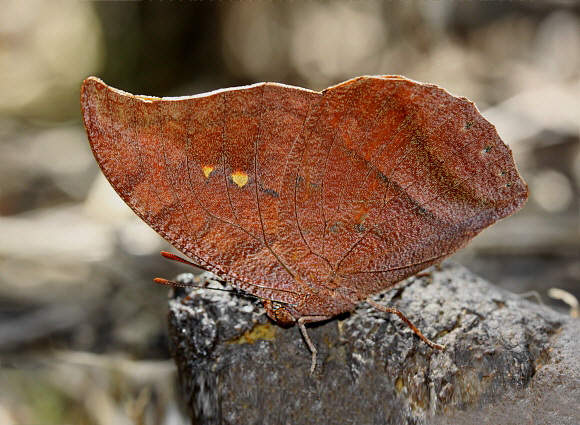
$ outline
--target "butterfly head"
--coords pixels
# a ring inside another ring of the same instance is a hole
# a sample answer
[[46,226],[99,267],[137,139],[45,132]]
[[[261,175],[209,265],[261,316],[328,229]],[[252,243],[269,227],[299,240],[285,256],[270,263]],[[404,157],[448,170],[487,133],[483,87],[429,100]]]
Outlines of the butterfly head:
[[290,310],[293,308],[288,305],[277,302],[278,301],[265,300],[264,305],[267,315],[273,320],[278,323],[282,324],[286,324],[295,323],[297,320]]

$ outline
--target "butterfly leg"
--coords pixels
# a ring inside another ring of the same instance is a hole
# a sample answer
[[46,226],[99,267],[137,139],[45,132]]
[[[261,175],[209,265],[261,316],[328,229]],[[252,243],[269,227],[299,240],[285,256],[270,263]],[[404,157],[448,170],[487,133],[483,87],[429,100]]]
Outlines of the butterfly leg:
[[443,351],[447,348],[443,345],[437,344],[433,342],[424,336],[420,330],[408,319],[404,315],[401,311],[395,308],[391,308],[385,307],[377,303],[370,298],[366,300],[370,305],[379,310],[391,314],[395,314],[401,318],[411,329],[417,336],[433,349],[438,349]]
[[312,354],[312,358],[310,371],[311,375],[314,371],[316,366],[317,350],[315,346],[309,336],[306,329],[305,324],[306,323],[322,321],[332,318],[332,316],[303,316],[298,319],[298,324],[302,334]]

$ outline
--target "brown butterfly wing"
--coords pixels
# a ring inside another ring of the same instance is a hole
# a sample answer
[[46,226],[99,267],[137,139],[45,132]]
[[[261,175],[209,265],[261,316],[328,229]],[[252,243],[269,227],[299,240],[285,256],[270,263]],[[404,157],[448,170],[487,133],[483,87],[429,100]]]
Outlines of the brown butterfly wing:
[[[528,191],[515,168],[509,149],[502,143],[494,129],[466,99],[455,98],[439,88],[396,77],[360,77],[319,93],[275,84],[262,84],[186,98],[164,99],[134,96],[109,88],[95,77],[84,82],[82,95],[83,115],[95,157],[112,185],[135,212],[178,249],[237,286],[264,298],[297,303],[301,296],[329,288],[338,289],[354,301],[379,290],[453,253],[489,224],[517,210],[525,201]],[[304,314],[326,314],[320,302],[317,309]]]
[[118,193],[136,213],[170,243],[200,264],[241,288],[262,297],[282,301],[294,301],[298,289],[291,271],[286,268],[271,247],[277,236],[279,222],[277,213],[283,177],[282,171],[287,153],[300,133],[312,105],[319,101],[320,93],[274,84],[261,84],[194,97],[166,99],[135,96],[111,88],[96,78],[88,78],[83,85],[81,100],[85,125],[94,154],[104,174]]
[[322,258],[332,272],[330,282],[326,274],[326,284],[359,299],[386,288],[403,278],[442,260],[465,245],[484,228],[519,209],[527,199],[527,187],[516,170],[510,150],[500,139],[494,127],[482,117],[473,104],[464,98],[458,98],[435,86],[421,84],[399,77],[362,77],[328,89],[314,114],[318,118],[307,126],[291,155],[299,165],[295,167],[297,178],[291,173],[287,173],[284,188],[294,193],[295,204],[288,202],[281,205],[286,211],[284,223],[296,223],[298,229],[289,239],[295,241],[293,251],[306,261],[314,256]]

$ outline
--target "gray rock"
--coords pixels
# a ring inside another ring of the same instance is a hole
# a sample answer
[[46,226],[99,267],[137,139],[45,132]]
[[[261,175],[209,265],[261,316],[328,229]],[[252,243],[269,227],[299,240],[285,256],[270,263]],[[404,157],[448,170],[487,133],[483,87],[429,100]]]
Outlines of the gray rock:
[[[281,327],[268,319],[258,301],[235,292],[222,292],[209,289],[195,289],[185,298],[183,291],[170,300],[169,324],[172,355],[177,365],[181,390],[195,424],[439,424],[474,423],[475,419],[481,424],[576,424],[580,423],[580,352],[579,348],[580,322],[501,290],[452,262],[445,262],[440,270],[433,268],[387,292],[374,297],[375,301],[398,308],[430,338],[447,346],[446,352],[430,350],[397,316],[385,314],[363,303],[351,314],[309,327],[309,334],[319,351],[316,371],[310,375],[311,355],[297,326]],[[205,273],[196,282],[224,288]]]

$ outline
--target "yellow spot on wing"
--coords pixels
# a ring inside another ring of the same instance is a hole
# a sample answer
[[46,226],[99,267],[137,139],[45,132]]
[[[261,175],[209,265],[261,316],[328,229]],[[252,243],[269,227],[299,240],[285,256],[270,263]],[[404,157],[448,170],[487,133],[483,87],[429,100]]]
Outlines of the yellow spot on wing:
[[212,166],[202,166],[203,172],[206,178],[208,178],[210,174],[214,169],[214,167]]
[[248,181],[248,177],[246,173],[239,171],[237,171],[232,174],[232,179],[236,185],[237,184],[240,188],[243,187]]

